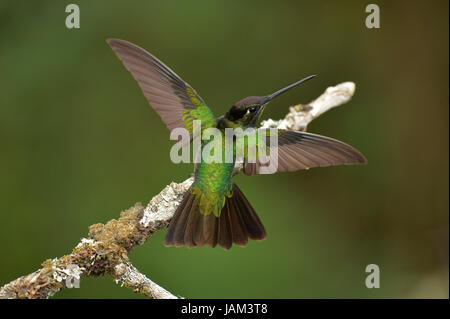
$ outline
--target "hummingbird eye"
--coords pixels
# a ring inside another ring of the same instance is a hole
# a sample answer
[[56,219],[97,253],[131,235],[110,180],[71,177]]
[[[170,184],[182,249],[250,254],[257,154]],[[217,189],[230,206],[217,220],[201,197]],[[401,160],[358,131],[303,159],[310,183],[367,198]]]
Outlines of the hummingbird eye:
[[257,108],[258,107],[252,107],[248,109],[248,112],[252,113],[256,112]]

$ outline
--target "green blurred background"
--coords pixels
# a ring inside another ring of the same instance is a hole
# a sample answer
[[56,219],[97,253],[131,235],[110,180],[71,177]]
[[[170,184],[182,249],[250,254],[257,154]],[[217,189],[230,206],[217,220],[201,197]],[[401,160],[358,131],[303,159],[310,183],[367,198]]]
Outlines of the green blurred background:
[[[448,297],[448,230],[449,188],[448,91],[448,1],[184,1],[76,1],[81,10],[81,28],[70,30],[65,27],[65,7],[70,1],[0,1],[0,6],[0,129],[1,146],[0,169],[0,285],[37,269],[44,260],[68,253],[86,233],[89,225],[118,217],[120,212],[139,201],[146,203],[171,181],[183,181],[192,170],[192,165],[174,165],[169,158],[170,143],[167,128],[149,106],[140,89],[106,43],[105,38],[116,37],[135,42],[163,60],[199,92],[217,115],[222,114],[236,101],[248,95],[264,95],[309,74],[321,75],[278,99],[265,111],[265,118],[283,118],[289,105],[308,102],[322,93],[327,86],[350,80],[357,84],[356,95],[351,102],[327,113],[309,125],[309,131],[340,139],[359,149],[369,159],[369,165],[324,168],[279,175],[235,178],[267,227],[268,237],[264,242],[251,242],[247,248],[233,247],[229,252],[219,248],[164,248],[162,230],[144,245],[136,248],[130,257],[135,266],[169,291],[186,297],[343,298]],[[107,277],[82,279],[80,289],[69,289],[57,294],[56,298],[139,298]],[[371,2],[381,5],[381,29],[365,28],[365,6]],[[381,268],[381,289],[365,288],[365,266],[374,262]]]

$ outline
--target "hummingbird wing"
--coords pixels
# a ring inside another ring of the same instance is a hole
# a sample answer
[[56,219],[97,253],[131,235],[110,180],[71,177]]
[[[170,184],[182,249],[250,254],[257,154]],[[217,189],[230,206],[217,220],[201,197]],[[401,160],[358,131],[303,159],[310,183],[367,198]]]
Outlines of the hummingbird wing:
[[194,120],[201,120],[202,130],[215,125],[215,117],[204,101],[189,84],[184,81],[174,72],[162,62],[142,48],[127,41],[116,39],[108,39],[107,42],[111,47],[138,83],[145,96],[153,108],[160,116],[170,131],[179,127],[184,127],[192,134]]
[[[322,167],[339,165],[344,164],[358,164],[367,163],[366,158],[358,151],[349,145],[334,139],[310,133],[278,129],[276,133],[271,135],[269,130],[265,130],[265,134],[260,134],[265,136],[265,145],[262,146],[267,148],[267,156],[258,156],[252,163],[244,158],[244,173],[247,175],[268,174],[277,172],[294,171],[316,167]],[[271,142],[271,137],[279,139],[277,145]],[[259,142],[258,147],[262,147]]]

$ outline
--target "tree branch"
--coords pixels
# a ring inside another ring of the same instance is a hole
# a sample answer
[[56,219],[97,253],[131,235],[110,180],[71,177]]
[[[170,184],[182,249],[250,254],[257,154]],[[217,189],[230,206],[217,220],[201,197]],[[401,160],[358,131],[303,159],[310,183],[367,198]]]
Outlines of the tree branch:
[[[183,196],[194,180],[190,178],[179,184],[173,182],[152,199],[145,208],[139,202],[127,210],[122,212],[118,220],[113,219],[105,224],[95,224],[89,227],[88,239],[83,238],[70,254],[43,262],[42,268],[30,274],[16,279],[0,288],[0,298],[48,298],[62,289],[72,288],[82,276],[96,276],[108,274],[119,284],[131,288],[135,292],[150,298],[161,299],[173,299],[177,297],[156,284],[136,269],[128,259],[128,254],[135,246],[144,244],[152,235],[156,231],[167,227]],[[329,87],[321,96],[306,105],[299,104],[292,107],[284,119],[276,121],[270,119],[262,123],[262,127],[298,130],[305,131],[311,121],[330,109],[349,101],[355,92],[355,84],[351,82],[345,82],[333,87]]]

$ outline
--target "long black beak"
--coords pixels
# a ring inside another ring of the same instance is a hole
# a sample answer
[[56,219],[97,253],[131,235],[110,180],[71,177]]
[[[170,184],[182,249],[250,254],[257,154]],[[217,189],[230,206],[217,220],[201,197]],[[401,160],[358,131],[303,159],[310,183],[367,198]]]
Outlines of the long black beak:
[[309,76],[304,78],[292,84],[273,93],[265,97],[264,102],[261,104],[265,104],[269,102],[276,97],[289,90],[317,76],[318,75],[311,75]]

